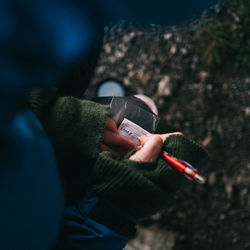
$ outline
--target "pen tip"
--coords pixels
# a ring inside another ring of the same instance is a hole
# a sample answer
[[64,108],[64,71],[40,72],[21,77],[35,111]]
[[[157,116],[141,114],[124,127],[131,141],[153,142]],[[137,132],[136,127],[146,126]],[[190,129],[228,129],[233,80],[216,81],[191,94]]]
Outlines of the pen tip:
[[198,174],[196,174],[195,179],[199,184],[204,184],[206,182],[206,178],[201,176]]

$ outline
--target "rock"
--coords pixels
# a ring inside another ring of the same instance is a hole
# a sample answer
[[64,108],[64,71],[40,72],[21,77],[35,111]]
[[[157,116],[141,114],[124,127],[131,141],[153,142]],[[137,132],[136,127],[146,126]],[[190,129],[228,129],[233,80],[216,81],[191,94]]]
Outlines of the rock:
[[164,39],[169,40],[172,36],[172,34],[171,33],[167,33],[165,34],[164,35]]
[[173,44],[170,49],[169,53],[171,54],[169,55],[173,55],[177,52],[177,48],[176,44]]
[[173,250],[174,245],[176,236],[175,234],[166,230],[161,230],[158,228],[154,226],[153,226],[146,229],[141,228],[139,229],[139,233],[136,239],[130,241],[128,245],[125,248],[125,250],[149,250],[156,249]]
[[164,76],[162,80],[158,83],[158,88],[157,92],[159,96],[170,96],[171,94],[171,90],[170,77],[166,75],[167,76]]
[[[249,157],[250,127],[250,70],[245,68],[237,68],[232,64],[212,70],[203,65],[193,48],[192,37],[199,24],[207,20],[211,20],[216,16],[221,22],[225,22],[229,27],[234,27],[236,16],[232,17],[230,8],[232,0],[228,0],[226,5],[219,6],[203,15],[197,20],[173,27],[152,26],[147,27],[136,24],[123,22],[117,24],[106,29],[104,45],[91,86],[88,90],[89,96],[93,98],[94,90],[99,82],[106,79],[114,78],[126,85],[127,94],[135,94],[142,93],[152,98],[157,103],[162,122],[167,132],[174,131],[182,131],[186,136],[200,142],[209,152],[211,157],[199,166],[202,174],[208,177],[208,183],[202,186],[191,183],[184,189],[180,189],[176,194],[172,203],[156,218],[146,221],[150,227],[139,226],[138,236],[128,244],[127,250],[145,249],[194,250],[198,249],[207,250],[237,250],[250,249],[249,237],[250,233],[249,223],[250,205],[250,161]],[[122,57],[114,52],[118,48],[123,53]]]

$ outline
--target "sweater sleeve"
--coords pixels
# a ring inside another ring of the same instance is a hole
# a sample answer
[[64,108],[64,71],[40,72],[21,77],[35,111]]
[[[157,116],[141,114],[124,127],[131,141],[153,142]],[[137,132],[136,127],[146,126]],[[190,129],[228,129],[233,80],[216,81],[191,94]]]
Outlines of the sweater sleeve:
[[[110,152],[102,152],[98,157],[93,170],[93,185],[92,190],[101,197],[103,197],[123,209],[131,216],[137,219],[149,216],[162,209],[166,208],[171,200],[173,193],[181,188],[183,184],[188,182],[184,176],[173,168],[160,158],[154,162],[139,162],[133,161]],[[196,166],[199,161],[207,156],[207,152],[195,142],[189,140],[181,135],[173,135],[168,138],[162,148],[175,156],[184,160],[188,161]]]
[[78,200],[85,193],[86,189],[89,184],[92,167],[98,155],[104,130],[105,119],[109,111],[109,107],[93,102],[85,100],[81,100],[73,97],[58,97],[54,94],[42,92],[36,90],[31,93],[29,100],[29,102],[33,110],[41,121],[52,143],[58,164],[59,169],[63,183],[67,202],[71,203]]

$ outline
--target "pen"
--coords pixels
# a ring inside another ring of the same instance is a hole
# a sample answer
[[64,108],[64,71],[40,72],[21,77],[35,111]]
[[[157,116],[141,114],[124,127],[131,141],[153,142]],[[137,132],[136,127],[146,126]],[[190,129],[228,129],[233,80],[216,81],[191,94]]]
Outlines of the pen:
[[192,165],[187,162],[176,158],[167,152],[166,151],[162,151],[161,154],[162,158],[163,158],[169,163],[176,169],[180,172],[182,172],[186,178],[192,181],[195,181],[200,184],[204,184],[206,182],[206,178],[201,176],[198,172],[199,171],[192,166]]

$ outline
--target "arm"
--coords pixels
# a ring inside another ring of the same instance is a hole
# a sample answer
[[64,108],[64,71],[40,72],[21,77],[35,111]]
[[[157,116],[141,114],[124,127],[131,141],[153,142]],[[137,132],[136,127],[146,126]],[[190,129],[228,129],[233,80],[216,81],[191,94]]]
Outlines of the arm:
[[[139,162],[135,161],[135,156],[139,154],[143,149],[143,148],[139,151],[134,156],[125,158],[110,152],[104,152],[100,153],[93,169],[93,185],[92,190],[98,195],[114,203],[126,211],[131,216],[137,219],[149,216],[158,211],[167,207],[175,191],[180,189],[183,184],[187,182],[185,177],[179,172],[169,165],[161,158],[151,161],[141,161]],[[193,141],[189,140],[182,135],[175,134],[166,138],[162,148],[176,157],[187,161],[196,166],[199,161],[207,156],[207,152],[203,148]],[[144,144],[145,151],[146,149],[148,144]]]
[[149,216],[162,209],[166,208],[171,201],[173,193],[178,190],[185,181],[185,178],[158,158],[159,153],[162,149],[163,140],[166,140],[163,146],[164,149],[169,151],[176,156],[180,156],[196,165],[201,158],[206,157],[206,153],[200,146],[180,135],[164,134],[166,135],[152,135],[141,138],[142,148],[138,151],[130,156],[122,157],[109,152],[104,152],[100,154],[96,163],[95,167],[92,192],[87,194],[76,206],[69,207],[66,211],[63,228],[64,228],[63,236],[60,243],[65,246],[73,246],[82,249],[87,246],[91,249],[100,249],[106,247],[109,249],[123,249],[127,242],[129,236],[134,235],[136,220]]
[[[155,135],[142,138],[142,148],[136,152],[132,152],[126,155],[106,151],[99,153],[106,116],[108,111],[106,107],[98,104],[69,97],[58,98],[50,107],[44,118],[40,115],[46,129],[54,145],[60,168],[65,167],[63,176],[67,183],[67,199],[75,198],[76,204],[66,210],[64,229],[64,239],[69,240],[66,244],[72,245],[79,244],[83,247],[90,241],[93,246],[97,242],[105,242],[110,235],[105,228],[120,236],[112,238],[111,244],[115,242],[124,245],[124,239],[134,231],[134,223],[127,219],[133,217],[135,220],[149,216],[158,211],[168,206],[174,192],[180,188],[181,184],[185,182],[185,178],[162,160],[157,158],[164,142],[163,148],[175,156],[186,160],[195,165],[199,159],[205,156],[204,150],[195,143],[190,141],[181,135]],[[84,196],[86,190],[90,191],[98,201],[91,209],[83,210],[78,207],[86,207],[87,201],[80,198]],[[72,170],[72,164],[76,156],[78,160],[77,168]],[[90,134],[94,131],[90,138],[87,129],[91,129]],[[86,159],[89,159],[88,164],[86,167]],[[90,172],[86,172],[86,168],[90,169]],[[93,149],[88,146],[93,144]],[[91,235],[91,240],[86,240]],[[115,132],[111,125],[111,131]],[[94,129],[93,124],[98,126]],[[94,140],[97,143],[91,144]],[[87,180],[91,181],[86,185]],[[97,233],[103,230],[102,234]]]
[[38,89],[34,89],[30,94],[28,99],[31,107],[42,123],[53,145],[59,169],[64,186],[67,203],[72,203],[80,199],[85,193],[90,183],[90,177],[92,169],[101,148],[116,148],[119,150],[130,150],[135,146],[129,140],[118,135],[118,132],[114,122],[107,117],[109,111],[109,107],[93,102],[70,97],[62,97],[58,96],[56,89],[49,89],[46,91]]

